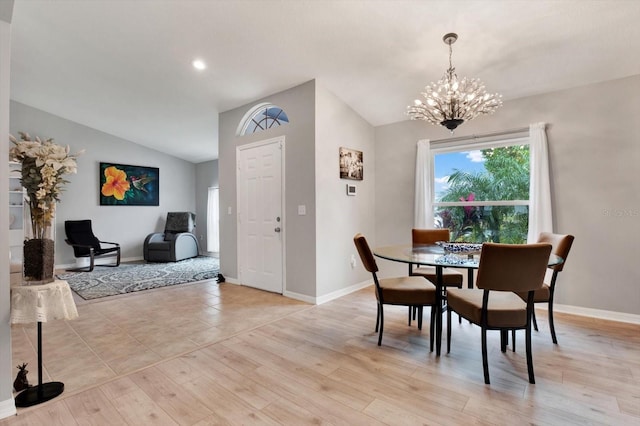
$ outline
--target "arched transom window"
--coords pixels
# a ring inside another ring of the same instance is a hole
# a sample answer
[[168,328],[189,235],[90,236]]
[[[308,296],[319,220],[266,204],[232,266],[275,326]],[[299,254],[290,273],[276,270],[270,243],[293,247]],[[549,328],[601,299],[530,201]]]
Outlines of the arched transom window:
[[239,135],[246,135],[261,131],[289,123],[289,120],[287,115],[283,109],[273,104],[258,104],[246,114],[239,132]]

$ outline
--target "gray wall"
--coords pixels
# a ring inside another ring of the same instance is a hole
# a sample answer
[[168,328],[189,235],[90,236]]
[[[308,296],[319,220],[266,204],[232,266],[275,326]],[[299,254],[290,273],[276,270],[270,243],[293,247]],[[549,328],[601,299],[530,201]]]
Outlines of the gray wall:
[[[374,198],[376,178],[375,168],[374,128],[340,99],[318,84],[316,90],[316,141],[315,145],[316,195],[316,240],[317,296],[323,296],[370,279],[371,275],[362,267],[353,242],[353,236],[358,232],[364,233],[371,245],[375,243]],[[339,147],[355,149],[363,152],[364,172],[362,181],[339,179]],[[357,196],[346,196],[346,183],[357,185]],[[350,266],[351,255],[358,259],[355,267]]]
[[[285,135],[285,222],[286,270],[285,291],[313,297],[316,291],[315,273],[316,269],[315,228],[316,215],[315,194],[315,162],[314,158],[315,140],[315,82],[314,80],[221,114],[219,118],[219,172],[221,217],[220,218],[221,272],[231,278],[237,277],[236,160],[236,146]],[[236,131],[245,114],[252,106],[264,102],[269,102],[279,106],[287,113],[291,123],[249,135],[240,137],[236,135]],[[307,214],[301,217],[297,214],[297,205],[305,205]],[[228,214],[229,207],[233,213]]]
[[[555,303],[640,315],[640,270],[635,264],[637,239],[640,234],[640,182],[636,172],[640,157],[640,76],[622,79],[505,102],[504,106],[491,116],[478,118],[456,129],[456,136],[462,136],[523,127],[535,122],[546,122],[549,147],[555,232],[573,234],[576,238],[566,266],[559,279]],[[408,121],[376,128],[376,231],[379,244],[409,243],[413,219],[413,199],[416,145],[418,139],[441,139],[450,136],[447,130],[421,122]]]
[[[351,237],[357,232],[363,232],[373,240],[375,235],[373,214],[375,178],[374,168],[375,160],[373,127],[337,97],[322,87],[314,80],[220,115],[220,137],[221,245],[221,272],[231,277],[237,277],[236,182],[236,146],[285,135],[285,219],[286,273],[285,293],[315,298],[335,292],[368,279],[367,273],[359,266],[351,268],[350,258],[356,254]],[[270,102],[283,108],[289,117],[289,124],[255,134],[241,137],[236,136],[237,128],[249,109],[261,102]],[[339,179],[338,152],[340,146],[365,151],[365,181],[356,182],[359,194],[355,197],[347,197],[345,187],[348,181]],[[306,205],[306,215],[298,215],[297,205]],[[229,207],[233,210],[231,215],[227,214]]]
[[[67,177],[68,182],[57,206],[56,219],[56,264],[75,264],[72,248],[65,243],[64,220],[91,219],[94,232],[99,239],[121,243],[123,258],[142,258],[144,240],[147,234],[163,230],[167,211],[195,211],[195,165],[191,163],[147,148],[17,102],[11,101],[10,132],[16,136],[19,131],[29,132],[31,136],[52,137],[57,144],[70,145],[72,153],[84,149],[85,153],[78,158],[78,173]],[[99,206],[99,165],[100,161],[160,168],[160,206]]]
[[218,178],[218,160],[214,160],[196,164],[196,195],[195,199],[196,207],[196,232],[198,239],[201,253],[207,253],[207,234],[208,230],[207,223],[208,187],[219,187]]

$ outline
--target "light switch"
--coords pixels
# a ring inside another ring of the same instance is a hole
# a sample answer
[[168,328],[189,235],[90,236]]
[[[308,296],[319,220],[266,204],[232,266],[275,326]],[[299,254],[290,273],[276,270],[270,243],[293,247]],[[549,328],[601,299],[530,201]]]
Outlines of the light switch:
[[232,213],[232,208],[230,205],[228,208],[228,213],[226,214],[231,215]]
[[298,205],[298,215],[306,215],[306,205]]

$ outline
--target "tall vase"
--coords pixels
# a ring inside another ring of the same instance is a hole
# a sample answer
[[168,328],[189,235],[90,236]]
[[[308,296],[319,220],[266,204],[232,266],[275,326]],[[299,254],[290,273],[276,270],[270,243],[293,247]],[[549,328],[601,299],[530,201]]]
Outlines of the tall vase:
[[43,207],[39,207],[32,197],[31,203],[28,198],[24,204],[24,236],[23,259],[23,278],[26,284],[45,284],[54,281],[55,224],[55,202],[51,202]]

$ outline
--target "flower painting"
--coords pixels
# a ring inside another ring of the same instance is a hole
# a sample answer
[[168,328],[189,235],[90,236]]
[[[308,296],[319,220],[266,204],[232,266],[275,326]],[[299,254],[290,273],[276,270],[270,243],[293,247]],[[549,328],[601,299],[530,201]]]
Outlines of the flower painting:
[[159,206],[159,168],[108,163],[100,162],[100,205],[152,206]]

